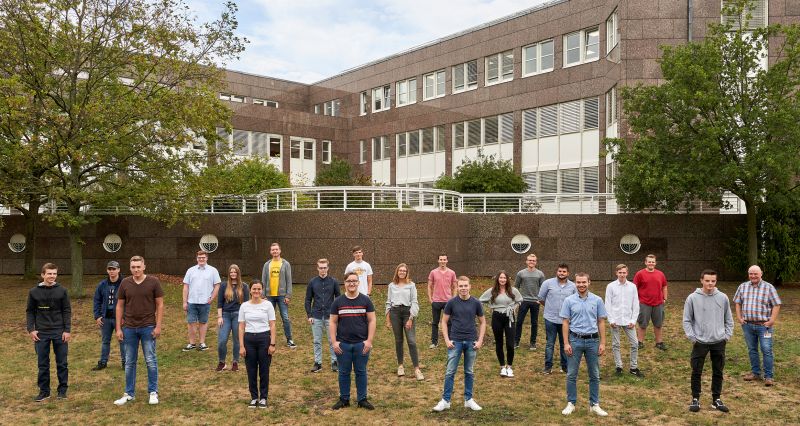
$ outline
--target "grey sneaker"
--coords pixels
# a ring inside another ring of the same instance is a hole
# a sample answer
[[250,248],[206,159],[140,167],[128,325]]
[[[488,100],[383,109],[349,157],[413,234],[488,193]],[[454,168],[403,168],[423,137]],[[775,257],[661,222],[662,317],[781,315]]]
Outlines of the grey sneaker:
[[188,344],[181,350],[184,352],[192,351],[197,349],[197,346],[194,344]]

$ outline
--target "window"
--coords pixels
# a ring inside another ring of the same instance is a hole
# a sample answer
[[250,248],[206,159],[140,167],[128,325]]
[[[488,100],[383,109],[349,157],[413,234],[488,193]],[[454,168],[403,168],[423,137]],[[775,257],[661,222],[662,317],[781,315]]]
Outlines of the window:
[[362,164],[366,163],[367,153],[367,149],[366,144],[364,140],[360,140],[359,143],[359,163]]
[[465,144],[464,140],[465,136],[464,128],[465,124],[464,122],[460,122],[453,125],[453,149],[460,148],[464,148]]
[[278,108],[278,102],[269,100],[254,98],[253,97],[252,102],[254,105],[258,105],[275,108]]
[[415,131],[408,133],[408,156],[414,155],[418,155],[420,151],[420,138],[419,131]]
[[494,144],[498,143],[498,116],[490,117],[484,119],[484,137],[483,141],[485,145]]
[[428,128],[422,129],[422,146],[421,153],[423,154],[432,153],[434,150],[434,128]]
[[232,135],[232,147],[234,155],[245,156],[249,154],[248,140],[249,132],[244,130],[238,130],[234,129]]
[[[531,140],[537,138],[537,109],[530,109],[528,110],[524,110],[522,114],[523,121],[522,134],[522,140]],[[536,188],[534,186],[530,188]]]
[[539,177],[539,182],[540,186],[539,193],[558,193],[557,180],[557,170],[551,170],[549,171],[541,171]]
[[561,184],[561,193],[578,193],[580,190],[580,186],[579,175],[580,169],[576,168],[571,169],[564,169],[560,170]]
[[321,105],[319,104],[315,104],[314,107],[314,114],[321,114]]
[[326,140],[322,140],[322,163],[326,164],[330,164],[331,160],[331,141]]
[[578,132],[580,128],[580,109],[581,101],[571,101],[571,102],[560,103],[560,134],[566,134]]
[[511,50],[486,57],[486,84],[489,85],[512,80],[514,72],[514,63],[513,51]]
[[457,93],[476,88],[477,86],[477,60],[473,60],[468,62],[454,66],[452,69],[453,87],[453,93]]
[[445,125],[439,125],[434,128],[435,132],[435,140],[436,138],[435,147],[435,152],[441,152],[445,151],[445,137],[446,139],[445,130]]
[[281,137],[275,136],[271,136],[269,139],[269,154],[270,158],[281,158],[282,145],[282,141]]
[[581,169],[583,174],[583,193],[599,193],[599,166],[594,166],[592,167],[585,167]]
[[599,58],[599,30],[597,26],[592,28],[575,32],[564,36],[564,67],[567,67],[595,60]]
[[368,96],[366,91],[360,93],[359,103],[359,107],[360,115],[366,115],[368,110]]
[[472,120],[465,123],[467,127],[467,146],[470,147],[481,146],[481,119],[476,120]]
[[594,60],[599,58],[599,29],[597,28],[585,31],[585,44],[584,42],[585,49],[584,60],[589,61]]
[[267,156],[269,147],[269,135],[264,133],[258,132],[252,132],[251,151],[251,155]]
[[445,71],[443,70],[424,75],[423,99],[428,100],[440,97],[445,96]]
[[300,139],[290,139],[290,158],[295,159],[299,159],[302,157],[303,143]]
[[390,91],[391,85],[384,85],[384,86],[372,89],[372,112],[378,112],[388,110],[390,107]]
[[380,136],[372,139],[373,149],[373,161],[387,160],[391,158],[391,147],[388,141],[388,136]]
[[609,126],[617,121],[617,110],[616,91],[616,87],[614,87],[606,93],[606,125]]
[[617,45],[619,41],[618,26],[618,19],[616,9],[609,17],[606,22],[606,54],[609,54]]
[[599,124],[599,99],[596,97],[592,98],[588,98],[583,100],[583,129],[585,130],[598,128]]
[[245,101],[245,97],[243,96],[233,94],[221,93],[220,92],[219,98],[222,100],[239,103],[244,103]]
[[397,156],[398,158],[402,157],[406,157],[408,155],[407,151],[407,147],[408,133],[401,133],[396,135],[397,151]]
[[551,106],[546,106],[539,109],[539,136],[540,138],[552,136],[556,136],[558,133],[558,105],[549,105]]
[[314,141],[304,141],[304,153],[303,158],[306,160],[314,160]]
[[315,159],[315,142],[313,139],[291,138],[290,141],[290,158],[294,159],[313,160]]
[[[750,4],[746,6],[741,16],[733,15],[723,15],[722,20],[723,24],[730,24],[733,30],[739,29],[746,21],[746,24],[743,28],[748,29],[764,28],[767,24],[767,0],[751,0]],[[732,0],[724,0],[722,6],[724,7],[732,3]],[[749,21],[745,19],[748,14],[752,16]]]
[[500,131],[499,134],[499,143],[513,143],[514,136],[513,113],[507,113],[499,116]]
[[523,48],[523,76],[527,76],[554,70],[554,49],[553,40],[548,40]]
[[396,85],[396,101],[397,107],[416,103],[416,95],[417,89],[416,78],[406,80],[397,82]]
[[340,104],[340,99],[335,99],[337,100],[333,100],[323,103],[323,111],[324,115],[329,116],[339,116]]

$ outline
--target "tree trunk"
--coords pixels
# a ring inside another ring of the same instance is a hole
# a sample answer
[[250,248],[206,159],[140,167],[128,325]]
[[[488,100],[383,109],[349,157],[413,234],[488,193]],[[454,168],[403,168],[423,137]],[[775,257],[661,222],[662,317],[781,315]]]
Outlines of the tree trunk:
[[755,205],[752,201],[744,200],[746,209],[747,233],[748,243],[747,241],[748,255],[748,265],[758,265],[758,246],[757,223],[757,213]]
[[36,241],[38,234],[38,226],[40,217],[39,209],[41,205],[41,200],[37,197],[31,197],[28,206],[28,212],[25,216],[25,229],[26,247],[24,259],[24,278],[29,279],[38,278],[38,274],[36,262]]
[[69,237],[70,241],[71,265],[71,269],[72,283],[70,289],[70,295],[74,298],[82,298],[84,294],[82,282],[83,276],[83,258],[82,249],[84,243],[81,238],[81,233],[82,227],[78,226],[68,226]]

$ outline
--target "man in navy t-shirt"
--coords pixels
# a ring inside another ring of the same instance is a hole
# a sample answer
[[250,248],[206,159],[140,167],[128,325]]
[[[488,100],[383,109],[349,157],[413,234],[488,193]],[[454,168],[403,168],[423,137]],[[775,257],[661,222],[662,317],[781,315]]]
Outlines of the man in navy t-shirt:
[[[464,385],[464,406],[476,411],[482,409],[472,397],[474,378],[474,365],[477,352],[482,346],[486,328],[486,322],[481,303],[475,298],[470,295],[470,279],[465,276],[460,276],[457,281],[457,290],[458,296],[449,300],[445,306],[442,324],[443,333],[448,352],[444,388],[442,398],[432,410],[439,412],[450,408],[450,401],[453,390],[454,378],[462,352],[464,356],[464,370],[465,374]],[[479,330],[476,329],[475,322],[477,316],[480,324]]]
[[367,399],[367,365],[376,329],[376,316],[374,306],[369,297],[360,293],[358,289],[359,282],[358,275],[354,272],[346,274],[344,283],[346,292],[335,299],[330,308],[330,319],[329,334],[339,363],[339,384],[340,396],[338,401],[332,408],[336,410],[350,405],[350,373],[354,368],[357,391],[358,407],[373,410],[373,406]]

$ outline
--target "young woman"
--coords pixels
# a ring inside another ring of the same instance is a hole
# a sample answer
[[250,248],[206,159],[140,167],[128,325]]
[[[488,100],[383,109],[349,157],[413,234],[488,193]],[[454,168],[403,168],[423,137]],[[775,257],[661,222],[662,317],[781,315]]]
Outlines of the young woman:
[[412,363],[415,369],[415,376],[417,380],[424,380],[424,376],[420,370],[415,333],[415,319],[418,315],[419,309],[416,286],[409,278],[409,267],[402,262],[396,268],[392,282],[389,284],[386,305],[386,327],[392,329],[395,340],[395,346],[398,364],[397,376],[405,376],[403,361],[403,335],[405,334]]
[[220,372],[227,369],[226,361],[228,337],[232,334],[233,346],[231,371],[238,371],[239,353],[240,350],[238,316],[241,304],[249,299],[249,289],[247,284],[242,282],[241,278],[240,269],[237,265],[233,264],[229,267],[228,280],[222,283],[219,291],[217,315],[218,339],[218,356],[219,360],[216,371]]
[[[521,293],[511,285],[508,274],[504,271],[500,271],[495,277],[493,287],[484,291],[479,300],[493,310],[491,324],[495,340],[495,347],[498,360],[501,367],[500,377],[514,377],[512,366],[514,355],[515,333],[515,323],[516,311],[523,299]],[[507,363],[503,348],[504,337],[507,354]]]
[[262,298],[264,286],[260,280],[253,280],[250,287],[250,300],[241,304],[239,312],[239,330],[240,354],[245,360],[251,397],[249,408],[267,408],[269,378],[269,372],[272,356],[276,350],[275,313],[274,308],[271,303]]

